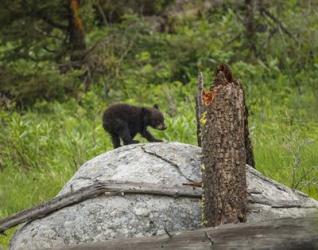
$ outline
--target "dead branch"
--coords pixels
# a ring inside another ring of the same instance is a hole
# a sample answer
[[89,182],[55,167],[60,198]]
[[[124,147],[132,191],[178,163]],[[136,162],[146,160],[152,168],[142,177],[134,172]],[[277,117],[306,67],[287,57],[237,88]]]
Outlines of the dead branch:
[[6,218],[0,220],[0,233],[4,233],[5,230],[25,222],[29,222],[43,217],[64,207],[76,204],[88,199],[90,199],[104,194],[111,195],[141,194],[167,196],[175,198],[183,197],[196,198],[201,198],[201,189],[194,189],[190,187],[179,186],[169,187],[162,185],[147,183],[119,182],[108,181],[106,182],[98,182],[92,185],[78,189],[78,190],[58,196],[47,202],[29,209],[24,210]]
[[204,83],[203,74],[202,72],[199,72],[197,86],[196,104],[196,108],[197,132],[197,136],[198,146],[201,146],[201,132],[200,119],[202,112],[202,106],[203,108],[202,101],[202,95]]

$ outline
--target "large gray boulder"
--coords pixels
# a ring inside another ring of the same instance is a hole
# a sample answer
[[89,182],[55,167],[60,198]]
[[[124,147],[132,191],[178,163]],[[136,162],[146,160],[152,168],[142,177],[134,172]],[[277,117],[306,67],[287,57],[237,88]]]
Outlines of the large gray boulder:
[[[161,234],[168,232],[186,230],[199,228],[201,218],[200,199],[192,198],[177,198],[162,196],[133,194],[122,196],[114,196],[108,195],[96,197],[82,202],[78,204],[64,208],[45,217],[23,225],[16,233],[12,239],[10,249],[14,250],[21,249],[40,249],[91,242],[103,241],[116,238],[146,236]],[[168,187],[179,186],[190,181],[201,181],[200,164],[200,148],[190,145],[178,143],[150,143],[148,144],[138,144],[122,147],[100,155],[81,166],[74,176],[64,187],[59,194],[64,194],[95,183],[99,181],[119,181],[142,182],[164,185]],[[247,177],[249,197],[248,212],[248,222],[264,221],[269,219],[285,217],[298,217],[317,210],[318,202],[299,192],[290,189],[263,176],[253,168],[247,167]]]

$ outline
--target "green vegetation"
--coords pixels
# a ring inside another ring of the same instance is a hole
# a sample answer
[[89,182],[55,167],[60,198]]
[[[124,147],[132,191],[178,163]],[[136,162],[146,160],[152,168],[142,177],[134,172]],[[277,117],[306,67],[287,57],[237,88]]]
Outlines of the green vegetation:
[[[53,197],[84,162],[112,148],[109,136],[103,131],[101,120],[102,112],[112,102],[123,102],[142,105],[158,103],[166,117],[167,131],[153,131],[154,135],[167,141],[177,141],[196,145],[196,129],[194,96],[198,71],[203,71],[207,88],[210,84],[214,70],[219,63],[230,63],[234,77],[240,79],[244,86],[250,113],[250,127],[254,147],[257,169],[267,176],[294,188],[299,189],[318,200],[318,91],[317,87],[318,65],[317,43],[318,29],[318,16],[312,5],[296,1],[285,1],[286,3],[272,3],[265,6],[288,29],[292,36],[285,33],[280,26],[271,19],[255,12],[254,20],[259,30],[254,34],[255,52],[251,51],[250,43],[245,37],[244,12],[229,0],[225,5],[198,13],[169,15],[164,31],[157,29],[149,20],[148,16],[135,10],[132,2],[130,6],[114,5],[112,11],[107,4],[100,7],[115,14],[111,18],[105,17],[109,23],[101,25],[101,16],[92,11],[93,5],[81,6],[86,33],[85,41],[89,52],[80,68],[74,67],[64,72],[60,66],[72,60],[66,46],[64,57],[58,59],[43,49],[44,44],[51,50],[63,51],[63,44],[55,42],[53,38],[43,40],[30,31],[28,40],[22,31],[11,38],[7,35],[9,24],[19,29],[19,20],[8,22],[8,16],[0,11],[0,21],[6,19],[7,28],[0,28],[0,106],[0,218],[45,201]],[[153,1],[159,4],[148,6],[148,15],[163,13],[168,1]],[[8,230],[8,237],[0,236],[0,245],[7,246],[14,230]],[[29,56],[16,50],[20,44],[29,45]],[[89,90],[82,84],[88,71],[90,73]],[[52,1],[55,15],[59,10],[60,1]],[[58,29],[45,30],[53,35],[62,36]],[[42,23],[36,23],[41,28],[46,29]],[[61,21],[59,17],[53,16],[55,21]],[[200,1],[193,1],[201,8]],[[19,12],[22,19],[25,13]],[[20,1],[11,1],[15,4]]]

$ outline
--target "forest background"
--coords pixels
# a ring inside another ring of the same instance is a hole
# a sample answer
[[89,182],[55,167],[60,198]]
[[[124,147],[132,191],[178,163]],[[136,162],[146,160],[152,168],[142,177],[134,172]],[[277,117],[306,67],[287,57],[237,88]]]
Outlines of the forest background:
[[[121,1],[111,0],[67,0],[38,1],[34,0],[2,0],[0,13],[0,218],[40,203],[54,197],[62,187],[82,164],[97,155],[112,149],[110,138],[103,130],[101,119],[103,110],[112,103],[119,102],[149,106],[157,103],[166,116],[167,131],[151,131],[158,137],[168,141],[176,141],[196,145],[195,95],[198,72],[203,71],[206,87],[209,87],[216,67],[221,63],[229,63],[235,76],[244,86],[250,115],[249,122],[257,169],[267,176],[318,199],[318,2],[314,0],[156,0]],[[6,247],[15,229],[11,229],[6,236],[0,236],[0,246]]]

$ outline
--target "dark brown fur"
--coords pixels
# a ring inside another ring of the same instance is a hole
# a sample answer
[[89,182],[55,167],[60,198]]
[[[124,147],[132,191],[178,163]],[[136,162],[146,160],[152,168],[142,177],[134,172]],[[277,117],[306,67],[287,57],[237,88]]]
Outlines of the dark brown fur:
[[112,139],[113,147],[116,148],[121,146],[120,140],[122,140],[124,145],[136,143],[139,142],[133,139],[137,133],[139,133],[150,142],[159,142],[163,140],[156,139],[147,129],[147,125],[157,129],[162,130],[166,129],[166,126],[164,122],[164,118],[157,105],[155,104],[153,108],[139,107],[126,104],[115,104],[106,109],[103,115],[103,126],[105,130],[110,134]]

